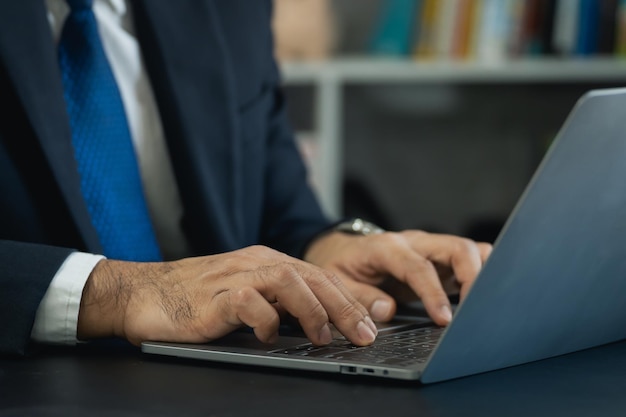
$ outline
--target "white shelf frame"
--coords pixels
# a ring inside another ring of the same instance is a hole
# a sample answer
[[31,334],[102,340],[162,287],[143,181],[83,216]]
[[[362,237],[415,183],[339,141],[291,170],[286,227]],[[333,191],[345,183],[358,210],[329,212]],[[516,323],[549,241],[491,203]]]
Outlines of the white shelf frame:
[[438,83],[464,84],[473,83],[587,83],[623,80],[626,86],[626,59],[606,58],[564,59],[525,59],[489,63],[441,61],[421,62],[403,59],[361,58],[339,58],[328,62],[288,62],[281,65],[284,84],[288,86],[311,86],[315,88],[315,132],[319,141],[315,169],[320,201],[327,214],[335,218],[341,216],[341,187],[343,148],[342,143],[344,86],[352,84],[369,85],[377,84]]

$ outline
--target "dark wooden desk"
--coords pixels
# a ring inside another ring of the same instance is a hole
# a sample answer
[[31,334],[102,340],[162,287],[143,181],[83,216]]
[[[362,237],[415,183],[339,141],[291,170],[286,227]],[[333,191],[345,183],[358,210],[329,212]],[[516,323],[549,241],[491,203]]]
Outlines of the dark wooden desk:
[[626,341],[595,349],[503,370],[432,385],[425,385],[362,377],[337,376],[215,364],[178,359],[146,357],[136,349],[125,345],[91,346],[47,350],[27,359],[0,359],[0,416],[44,416],[48,417],[95,416],[274,416],[425,416],[501,417],[506,416],[626,416]]

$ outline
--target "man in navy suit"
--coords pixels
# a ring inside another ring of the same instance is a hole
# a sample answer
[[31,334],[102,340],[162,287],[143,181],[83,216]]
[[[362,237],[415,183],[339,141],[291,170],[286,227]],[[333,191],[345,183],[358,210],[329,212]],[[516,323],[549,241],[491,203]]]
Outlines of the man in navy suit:
[[323,215],[306,181],[306,173],[286,120],[278,73],[272,54],[270,0],[94,0],[93,9],[106,53],[119,87],[138,161],[145,196],[163,261],[138,262],[107,256],[81,191],[81,179],[72,145],[72,133],[56,49],[69,8],[64,0],[23,0],[3,4],[0,16],[0,266],[0,353],[24,353],[31,341],[68,344],[101,337],[122,337],[138,345],[143,340],[201,342],[218,338],[243,325],[250,326],[261,341],[271,342],[277,335],[281,314],[294,315],[314,344],[330,343],[329,322],[356,344],[365,345],[376,339],[374,320],[389,320],[395,312],[395,300],[376,286],[392,275],[421,297],[431,317],[443,326],[452,318],[439,273],[443,268],[453,272],[464,296],[489,252],[490,246],[457,237],[414,231],[360,235],[341,232]]

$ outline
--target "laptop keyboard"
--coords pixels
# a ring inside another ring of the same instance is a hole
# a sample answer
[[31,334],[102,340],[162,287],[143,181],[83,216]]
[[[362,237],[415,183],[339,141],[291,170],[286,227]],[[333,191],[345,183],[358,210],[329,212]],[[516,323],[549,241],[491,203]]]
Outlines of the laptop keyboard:
[[357,346],[346,340],[338,339],[325,346],[316,346],[310,343],[296,346],[291,348],[274,350],[269,353],[303,357],[317,357],[331,359],[373,364],[406,366],[418,363],[425,363],[430,354],[436,345],[444,329],[436,327],[421,327],[414,329],[394,332],[389,334],[379,335],[374,343],[368,346]]

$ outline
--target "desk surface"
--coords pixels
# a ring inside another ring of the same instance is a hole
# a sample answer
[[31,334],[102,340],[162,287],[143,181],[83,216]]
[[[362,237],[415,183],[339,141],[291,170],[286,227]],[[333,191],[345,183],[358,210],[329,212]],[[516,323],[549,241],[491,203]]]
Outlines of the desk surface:
[[223,365],[172,358],[158,358],[142,354],[136,348],[124,345],[92,346],[48,350],[24,359],[0,359],[0,417],[15,416],[69,417],[74,416],[120,416],[124,417],[163,416],[332,416],[476,416],[626,416],[626,341],[589,350],[516,367],[432,385],[348,376],[275,370],[239,366]]

